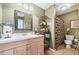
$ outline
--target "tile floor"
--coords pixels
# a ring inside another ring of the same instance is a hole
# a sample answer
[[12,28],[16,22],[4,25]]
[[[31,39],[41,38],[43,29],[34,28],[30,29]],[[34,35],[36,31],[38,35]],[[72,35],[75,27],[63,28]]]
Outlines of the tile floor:
[[78,50],[77,50],[73,48],[66,48],[64,47],[66,46],[62,45],[60,46],[59,46],[57,50],[54,52],[50,50],[46,50],[45,53],[45,55],[78,55]]

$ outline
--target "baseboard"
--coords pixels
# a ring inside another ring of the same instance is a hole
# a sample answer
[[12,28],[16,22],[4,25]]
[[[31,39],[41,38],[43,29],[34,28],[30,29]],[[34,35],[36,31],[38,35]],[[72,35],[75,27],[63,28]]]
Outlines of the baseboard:
[[55,52],[57,50],[55,49],[49,48],[50,51]]

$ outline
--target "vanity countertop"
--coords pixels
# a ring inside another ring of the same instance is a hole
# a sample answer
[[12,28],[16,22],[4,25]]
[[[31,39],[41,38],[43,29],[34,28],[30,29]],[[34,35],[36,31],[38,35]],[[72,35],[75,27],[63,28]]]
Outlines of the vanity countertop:
[[24,40],[31,39],[31,38],[35,38],[45,36],[43,35],[34,35],[30,34],[32,35],[21,35],[13,36],[10,38],[3,39],[2,37],[0,40],[0,44],[8,43],[13,42]]

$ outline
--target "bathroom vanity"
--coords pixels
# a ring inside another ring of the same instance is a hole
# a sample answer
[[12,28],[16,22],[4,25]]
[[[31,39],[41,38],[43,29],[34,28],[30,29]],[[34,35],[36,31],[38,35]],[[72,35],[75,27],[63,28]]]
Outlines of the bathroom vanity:
[[22,36],[24,37],[17,36],[20,38],[16,38],[14,37],[15,38],[4,39],[0,40],[0,55],[43,55],[44,53],[44,36],[42,35],[28,35],[26,36]]
[[[0,38],[1,36],[0,41],[0,55],[43,55],[44,53],[44,36],[39,34],[40,35],[35,35],[34,33],[32,34],[27,34],[27,32],[31,32],[35,31],[34,28],[38,28],[38,24],[35,24],[35,26],[33,20],[35,19],[39,20],[38,19],[34,17],[35,16],[38,17],[35,15],[33,16],[31,13],[27,12],[24,8],[21,7],[23,6],[18,6],[18,4],[14,5],[16,4],[11,4],[11,6],[8,4],[3,4],[4,6],[1,5],[2,9],[1,10],[5,11],[0,13],[2,13],[2,17],[0,17],[4,19],[1,20],[0,29],[1,27],[0,31],[1,29],[0,36],[1,34]],[[20,8],[22,9],[17,9],[16,6]],[[12,9],[13,8],[15,9]]]

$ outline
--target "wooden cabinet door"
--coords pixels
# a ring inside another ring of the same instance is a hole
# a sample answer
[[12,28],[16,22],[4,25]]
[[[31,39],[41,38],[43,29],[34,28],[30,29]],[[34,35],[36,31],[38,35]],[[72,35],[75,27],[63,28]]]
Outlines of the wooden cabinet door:
[[25,46],[21,46],[14,49],[14,54],[17,55],[26,55],[27,54],[27,50],[26,45]]
[[31,44],[28,45],[28,55],[37,55],[37,44],[35,43],[37,43],[35,39],[33,39]]
[[27,45],[27,55],[31,55],[31,52],[30,45]]
[[13,49],[9,49],[11,50],[8,50],[0,52],[0,55],[13,55]]
[[44,46],[40,45],[39,44],[38,49],[37,51],[38,55],[44,55]]
[[30,48],[30,51],[31,55],[37,55],[37,46],[34,44],[32,44]]
[[44,53],[44,42],[43,38],[38,38],[38,42],[37,40],[38,44],[37,42],[37,49],[38,47],[37,51],[38,55],[43,55]]

